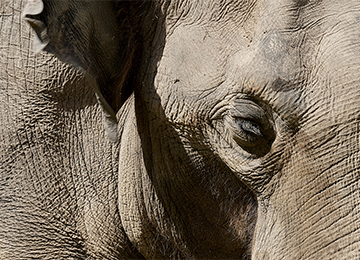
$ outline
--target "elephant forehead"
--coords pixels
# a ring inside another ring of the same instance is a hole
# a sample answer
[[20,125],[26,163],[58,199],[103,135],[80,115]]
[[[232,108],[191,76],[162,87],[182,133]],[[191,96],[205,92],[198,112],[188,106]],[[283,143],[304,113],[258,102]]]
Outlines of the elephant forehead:
[[[296,84],[291,82],[300,74],[298,48],[289,47],[291,38],[295,35],[298,40],[298,34],[286,34],[281,31],[283,29],[272,20],[268,22],[274,26],[268,30],[269,26],[262,15],[268,14],[268,10],[262,1],[244,1],[240,5],[231,1],[208,7],[212,15],[206,18],[198,13],[196,4],[183,4],[190,9],[181,13],[175,20],[175,12],[181,8],[178,6],[171,8],[172,12],[167,22],[167,35],[162,57],[159,63],[155,80],[155,88],[164,108],[170,104],[183,101],[194,111],[194,103],[206,110],[210,109],[227,95],[233,93],[251,93],[255,90],[260,93],[270,84],[275,87],[269,90],[275,95],[279,91],[292,89]],[[278,101],[289,101],[288,95],[294,95],[287,93],[285,97],[277,98]],[[169,102],[171,96],[174,96],[174,102]]]
[[[167,36],[163,56],[159,64],[155,87],[165,107],[168,102],[168,96],[173,94],[189,103],[193,102],[207,103],[206,110],[229,93],[249,93],[260,96],[286,114],[294,113],[295,107],[301,107],[299,114],[308,109],[317,108],[320,100],[340,99],[341,91],[345,86],[357,93],[357,88],[353,88],[356,80],[352,75],[357,74],[359,70],[356,58],[359,54],[359,36],[356,32],[359,24],[358,4],[351,0],[344,5],[338,3],[328,4],[320,2],[312,3],[305,1],[237,1],[242,3],[214,1],[190,3],[186,1],[180,4],[176,1],[170,5],[167,23]],[[357,95],[352,95],[353,102],[357,102]],[[273,17],[274,10],[279,14]],[[298,18],[294,19],[296,13]]]
[[[319,126],[326,127],[328,131],[335,128],[346,128],[354,123],[359,125],[360,90],[359,85],[360,61],[358,58],[360,54],[360,34],[356,32],[360,31],[360,3],[357,1],[348,1],[344,6],[339,3],[334,3],[328,6],[322,5],[323,9],[318,13],[313,15],[312,21],[316,21],[320,24],[309,29],[308,38],[313,42],[312,51],[307,53],[307,63],[303,64],[311,69],[302,95],[305,97],[308,109],[306,116],[307,127],[311,129],[315,128],[319,129]],[[316,136],[320,134],[326,135],[326,131],[319,131]]]
[[207,89],[211,87],[211,82],[213,78],[219,77],[223,74],[224,54],[224,50],[221,49],[221,44],[217,38],[211,38],[207,29],[199,26],[180,26],[168,37],[163,56],[159,69],[160,73],[173,77],[174,83],[179,83],[188,91],[199,91]]
[[260,5],[263,0],[245,0],[241,1],[235,0],[201,0],[197,1],[181,0],[176,0],[171,2],[167,10],[167,25],[170,27],[175,27],[179,24],[204,24],[210,22],[217,22],[220,18],[222,21],[228,21],[243,22],[248,19],[250,15],[254,10],[255,5]]
[[[246,19],[255,7],[251,4],[256,1],[186,1],[182,2],[174,1],[169,8],[166,24],[166,39],[162,57],[158,65],[155,81],[155,89],[162,102],[162,107],[172,113],[171,109],[166,107],[175,102],[187,104],[192,111],[201,106],[203,110],[210,110],[216,102],[227,94],[233,88],[225,82],[226,71],[229,58],[235,51],[248,45],[250,40],[248,34],[240,25],[251,19]],[[172,95],[174,102],[169,102]]]
[[248,45],[249,38],[241,27],[248,19],[249,14],[253,12],[255,1],[172,1],[167,11],[166,26],[166,42],[162,57],[158,69],[158,79],[156,87],[160,95],[170,91],[184,90],[187,94],[194,95],[199,95],[218,86],[223,79],[227,61],[230,53],[234,51],[233,46],[225,41],[229,40],[237,42],[236,48]]
[[164,111],[167,118],[174,122],[185,123],[191,122],[195,118],[200,118],[205,119],[203,115],[210,111],[216,102],[229,91],[230,87],[225,84],[225,65],[227,56],[225,50],[221,48],[221,44],[218,38],[211,38],[206,30],[197,26],[180,26],[168,37],[162,58],[159,64],[155,81],[155,90],[161,101],[161,106]]

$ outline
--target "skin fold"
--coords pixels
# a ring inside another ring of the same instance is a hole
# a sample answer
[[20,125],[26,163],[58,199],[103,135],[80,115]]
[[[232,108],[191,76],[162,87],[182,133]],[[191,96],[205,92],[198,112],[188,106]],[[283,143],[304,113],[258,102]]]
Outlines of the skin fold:
[[360,3],[356,0],[343,1],[279,0],[120,1],[32,0],[22,4],[4,0],[0,7],[0,248],[0,259],[356,259],[360,258],[359,164],[360,128]]

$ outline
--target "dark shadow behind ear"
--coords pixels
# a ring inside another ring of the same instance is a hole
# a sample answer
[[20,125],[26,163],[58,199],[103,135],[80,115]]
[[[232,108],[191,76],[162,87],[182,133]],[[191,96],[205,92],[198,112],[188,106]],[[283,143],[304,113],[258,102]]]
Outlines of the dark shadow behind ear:
[[141,41],[139,40],[141,12],[145,1],[121,1],[71,0],[53,1],[49,0],[29,0],[23,12],[23,19],[27,21],[35,31],[34,47],[35,53],[44,50],[54,54],[65,62],[81,68],[89,82],[93,86],[99,103],[103,111],[105,131],[109,139],[115,143],[117,136],[117,124],[115,114],[132,91],[136,63],[133,59],[138,59],[141,52]]

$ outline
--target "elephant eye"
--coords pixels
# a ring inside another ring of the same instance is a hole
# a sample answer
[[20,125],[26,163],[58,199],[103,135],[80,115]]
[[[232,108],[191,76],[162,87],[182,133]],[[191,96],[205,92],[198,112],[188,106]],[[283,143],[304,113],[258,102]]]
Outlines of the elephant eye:
[[234,102],[225,118],[225,123],[230,132],[232,138],[242,149],[259,158],[269,152],[272,144],[275,139],[275,133],[270,116],[263,108],[253,101],[248,99],[236,99]]

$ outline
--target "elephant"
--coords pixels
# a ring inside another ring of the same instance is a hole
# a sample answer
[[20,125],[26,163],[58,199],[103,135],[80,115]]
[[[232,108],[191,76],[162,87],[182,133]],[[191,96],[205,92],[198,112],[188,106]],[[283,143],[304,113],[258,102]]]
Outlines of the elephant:
[[0,123],[0,259],[347,259],[360,259],[360,58],[360,2],[356,0],[339,1],[331,0],[143,0],[129,1],[61,0],[29,0],[26,5],[19,1],[2,0],[0,16]]

